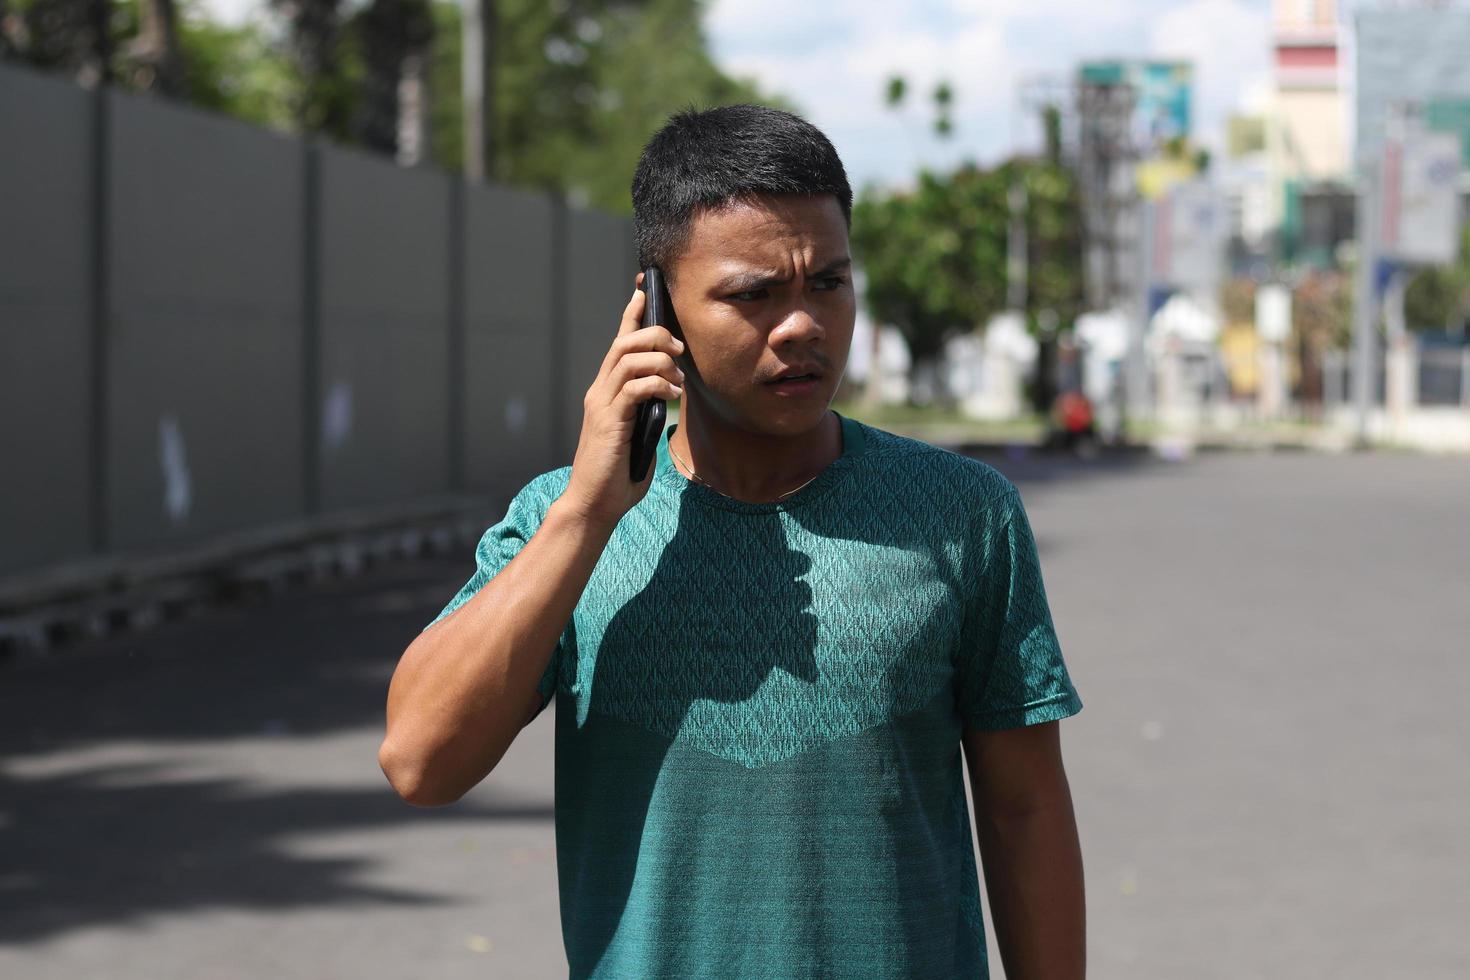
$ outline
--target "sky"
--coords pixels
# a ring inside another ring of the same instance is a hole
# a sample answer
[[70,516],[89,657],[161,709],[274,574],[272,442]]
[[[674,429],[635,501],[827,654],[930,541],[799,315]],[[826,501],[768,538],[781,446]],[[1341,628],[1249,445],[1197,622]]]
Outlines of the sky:
[[[1040,132],[1033,112],[1018,107],[1018,86],[1024,81],[1045,77],[1065,82],[1082,59],[1142,56],[1195,63],[1194,113],[1197,141],[1218,151],[1229,113],[1260,107],[1270,87],[1270,0],[915,0],[897,5],[890,0],[849,0],[840,4],[802,4],[784,0],[714,0],[705,24],[717,62],[729,73],[754,79],[766,89],[783,93],[834,141],[854,183],[903,184],[922,166],[944,169],[966,159],[992,163],[1014,151],[1039,150]],[[955,92],[954,135],[947,142],[932,136],[929,97],[939,80],[947,80]],[[907,111],[891,112],[882,103],[886,80],[896,73],[908,79],[910,96]]]
[[[727,73],[753,79],[766,91],[781,93],[834,141],[855,187],[866,183],[905,184],[920,167],[947,168],[967,159],[991,163],[1014,151],[1039,149],[1039,130],[1031,113],[1018,110],[1018,83],[1043,76],[1065,81],[1084,58],[1150,57],[1193,61],[1195,68],[1194,112],[1197,142],[1218,151],[1230,112],[1260,108],[1270,83],[1270,0],[846,0],[840,3],[803,3],[796,0],[709,0],[705,27],[715,59]],[[940,80],[947,80],[955,92],[953,137],[945,142],[932,136],[929,95]],[[261,0],[204,0],[204,6],[220,19],[236,22],[262,8]],[[910,94],[907,109],[890,112],[882,102],[886,80],[895,73],[907,77]]]

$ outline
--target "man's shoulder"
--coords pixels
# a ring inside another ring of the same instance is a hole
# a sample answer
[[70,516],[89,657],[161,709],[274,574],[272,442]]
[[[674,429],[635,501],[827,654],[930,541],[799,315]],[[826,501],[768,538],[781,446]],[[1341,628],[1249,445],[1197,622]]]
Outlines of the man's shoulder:
[[971,504],[1005,504],[1017,491],[1009,479],[988,463],[949,449],[863,423],[858,423],[863,429],[865,450],[862,458],[868,465],[868,479],[881,481],[890,492],[950,500],[962,499]]

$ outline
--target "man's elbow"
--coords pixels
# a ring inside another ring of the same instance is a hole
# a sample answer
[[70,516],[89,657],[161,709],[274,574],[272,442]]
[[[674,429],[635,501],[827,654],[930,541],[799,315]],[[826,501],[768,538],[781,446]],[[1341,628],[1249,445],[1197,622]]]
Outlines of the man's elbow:
[[431,780],[424,765],[418,760],[406,756],[385,739],[378,752],[379,765],[393,790],[406,802],[417,807],[439,807],[454,803],[463,797],[466,789],[453,789]]

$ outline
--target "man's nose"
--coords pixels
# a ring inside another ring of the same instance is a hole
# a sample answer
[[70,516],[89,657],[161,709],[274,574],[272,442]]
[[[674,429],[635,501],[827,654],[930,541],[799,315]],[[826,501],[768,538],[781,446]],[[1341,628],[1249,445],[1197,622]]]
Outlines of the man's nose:
[[800,302],[787,313],[772,331],[771,346],[776,347],[785,345],[804,344],[820,340],[825,336],[825,331],[818,320],[806,309],[805,304]]

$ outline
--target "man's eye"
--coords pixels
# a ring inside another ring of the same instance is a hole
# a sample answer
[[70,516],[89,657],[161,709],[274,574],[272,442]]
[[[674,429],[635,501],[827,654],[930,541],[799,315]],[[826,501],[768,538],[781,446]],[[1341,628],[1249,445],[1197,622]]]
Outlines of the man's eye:
[[730,294],[728,298],[737,301],[752,301],[764,298],[767,294],[766,289],[756,289]]
[[823,291],[830,291],[840,289],[845,282],[845,278],[841,276],[829,276],[819,280],[820,288]]

